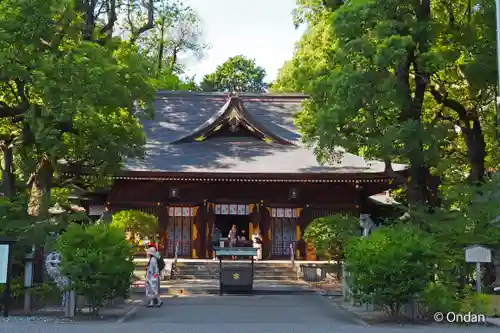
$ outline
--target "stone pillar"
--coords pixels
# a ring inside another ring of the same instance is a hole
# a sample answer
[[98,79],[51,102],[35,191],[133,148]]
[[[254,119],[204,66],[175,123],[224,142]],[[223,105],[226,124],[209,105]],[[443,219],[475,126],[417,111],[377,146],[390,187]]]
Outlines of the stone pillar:
[[32,298],[30,293],[33,285],[33,277],[34,273],[33,268],[33,263],[35,255],[35,248],[33,245],[33,251],[25,257],[24,283],[25,290],[24,293],[24,311],[29,313],[32,309]]

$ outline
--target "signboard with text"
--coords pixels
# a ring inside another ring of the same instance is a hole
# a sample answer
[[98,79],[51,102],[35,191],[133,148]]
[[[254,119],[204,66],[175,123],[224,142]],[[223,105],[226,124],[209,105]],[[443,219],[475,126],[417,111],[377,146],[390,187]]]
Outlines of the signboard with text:
[[467,247],[465,251],[465,256],[466,262],[471,263],[490,263],[492,259],[491,256],[491,251],[489,248],[479,245],[475,245],[473,246]]
[[8,266],[9,252],[10,246],[7,244],[0,244],[0,284],[4,284],[7,282]]

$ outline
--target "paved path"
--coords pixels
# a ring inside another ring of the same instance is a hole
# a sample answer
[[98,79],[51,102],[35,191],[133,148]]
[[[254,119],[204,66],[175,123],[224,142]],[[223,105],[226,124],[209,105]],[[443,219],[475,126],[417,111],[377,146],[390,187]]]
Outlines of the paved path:
[[251,296],[243,295],[228,295],[220,296],[211,294],[193,293],[189,297],[165,298],[164,307],[155,309],[139,307],[135,314],[122,323],[17,323],[0,322],[0,333],[139,333],[150,332],[173,333],[262,333],[293,333],[298,332],[327,333],[436,333],[451,332],[456,333],[499,332],[499,328],[475,327],[450,327],[437,325],[420,327],[412,326],[399,327],[379,326],[368,327],[361,324],[352,316],[333,304],[325,297],[310,293],[291,293],[287,294],[268,291]]

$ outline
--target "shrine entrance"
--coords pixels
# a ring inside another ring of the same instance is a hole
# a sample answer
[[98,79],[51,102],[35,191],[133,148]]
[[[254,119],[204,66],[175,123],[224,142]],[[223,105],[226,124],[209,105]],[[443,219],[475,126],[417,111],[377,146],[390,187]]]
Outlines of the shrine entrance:
[[249,233],[251,232],[250,227],[250,210],[249,205],[241,204],[216,204],[215,209],[215,225],[220,229],[222,233],[222,237],[228,237],[229,232],[232,227],[232,225],[236,225],[238,233],[238,236],[241,236],[243,230],[245,235],[246,239],[250,239]]

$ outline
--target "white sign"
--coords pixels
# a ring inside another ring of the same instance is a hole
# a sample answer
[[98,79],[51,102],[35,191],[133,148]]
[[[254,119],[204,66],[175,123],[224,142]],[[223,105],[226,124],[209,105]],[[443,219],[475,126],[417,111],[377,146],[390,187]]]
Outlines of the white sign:
[[94,205],[90,205],[92,206],[89,206],[89,216],[101,216],[105,211],[105,206]]
[[474,245],[474,246],[467,247],[465,250],[465,258],[466,262],[471,263],[487,263],[491,262],[492,258],[491,257],[491,251],[490,249],[483,246],[478,245]]
[[1,244],[0,247],[0,284],[5,284],[7,281],[8,266],[9,250],[9,245],[5,244]]

